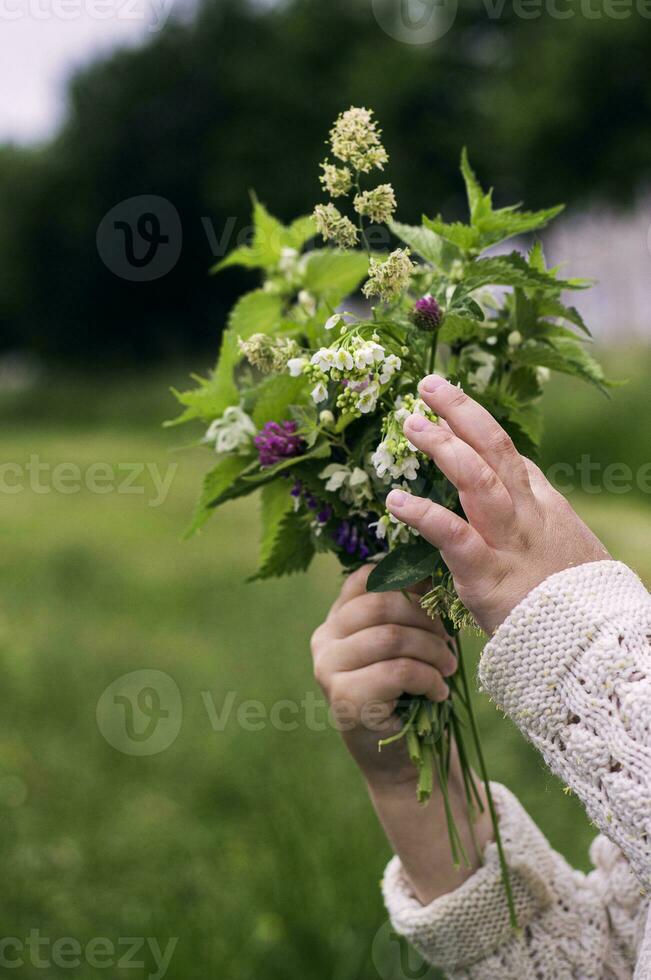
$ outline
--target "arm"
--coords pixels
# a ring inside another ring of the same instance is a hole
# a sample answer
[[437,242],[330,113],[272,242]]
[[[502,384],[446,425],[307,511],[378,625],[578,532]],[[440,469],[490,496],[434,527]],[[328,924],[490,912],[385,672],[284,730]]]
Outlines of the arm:
[[[437,426],[417,415],[405,421],[405,432],[412,443],[430,456],[458,488],[466,520],[433,503],[397,490],[387,500],[390,511],[440,549],[453,576],[458,593],[487,632],[499,631],[485,653],[482,671],[485,686],[543,751],[551,766],[575,788],[605,832],[622,846],[643,884],[648,881],[651,760],[649,753],[649,598],[634,574],[610,561],[605,549],[533,464],[519,455],[505,432],[486,411],[441,378],[431,377],[423,381],[419,393],[441,420]],[[550,876],[553,906],[565,894],[550,927],[545,945],[553,947],[553,936],[568,928],[585,928],[575,914],[587,900],[595,906],[586,921],[599,921],[603,942],[592,943],[589,976],[606,976],[620,955],[632,955],[635,947],[622,938],[621,922],[634,920],[639,943],[640,890],[619,850],[617,860],[584,880],[556,861],[556,874]],[[542,977],[588,968],[576,946],[556,944],[550,969],[539,972]],[[517,962],[529,964],[540,956],[535,943],[524,953],[516,936],[508,945]],[[628,881],[623,920],[617,888],[604,883]],[[429,924],[441,914],[442,901],[425,910]],[[539,903],[536,926],[545,925],[547,904]],[[508,856],[513,867],[526,855],[516,847]],[[486,959],[476,976],[492,976]],[[409,935],[411,930],[399,915],[397,926]],[[443,901],[452,910],[454,895]],[[580,705],[583,717],[570,708]]]

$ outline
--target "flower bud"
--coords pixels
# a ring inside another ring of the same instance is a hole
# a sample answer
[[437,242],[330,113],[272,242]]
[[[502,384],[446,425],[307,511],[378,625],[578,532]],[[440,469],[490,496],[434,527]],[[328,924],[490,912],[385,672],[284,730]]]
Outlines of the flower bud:
[[411,314],[412,322],[418,327],[423,330],[434,331],[439,327],[442,315],[440,306],[436,299],[429,293],[416,301]]

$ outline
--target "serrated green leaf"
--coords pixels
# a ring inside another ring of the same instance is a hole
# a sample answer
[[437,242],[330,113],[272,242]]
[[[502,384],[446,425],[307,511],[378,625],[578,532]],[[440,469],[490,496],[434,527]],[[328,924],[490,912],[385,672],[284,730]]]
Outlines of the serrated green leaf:
[[427,227],[407,225],[391,220],[388,224],[391,231],[406,244],[417,254],[439,269],[447,268],[453,259],[459,257],[459,251],[453,246]]
[[550,273],[543,273],[531,268],[519,252],[512,252],[508,255],[478,259],[468,267],[463,280],[457,288],[455,299],[486,285],[498,285],[525,288],[542,288],[559,292],[564,289],[573,288],[572,281],[555,279]]
[[490,214],[492,209],[492,192],[485,193],[478,181],[470,165],[467,150],[464,146],[461,158],[461,171],[465,183],[472,226],[476,226],[478,221],[484,216]]
[[577,326],[590,337],[591,333],[578,310],[573,307],[567,307],[559,300],[553,297],[545,297],[541,299],[538,308],[538,315],[544,317],[555,317],[564,319]]
[[535,212],[524,212],[510,208],[499,209],[477,219],[476,226],[480,236],[482,250],[507,240],[513,237],[543,228],[564,210],[563,204],[551,208]]
[[334,307],[357,289],[368,272],[368,258],[365,253],[357,251],[340,251],[333,249],[311,251],[307,257],[303,285],[306,290],[318,298],[324,300]]
[[419,537],[408,543],[400,545],[384,557],[371,572],[367,582],[367,592],[383,592],[404,589],[431,576],[441,562],[440,555],[424,538]]
[[316,235],[316,224],[314,218],[310,215],[305,215],[295,219],[287,229],[283,233],[284,240],[283,244],[288,247],[292,247],[298,251],[312,238]]
[[[219,504],[232,498],[238,479],[251,462],[247,457],[233,454],[220,457],[216,465],[204,477],[201,493],[192,522],[184,536],[186,538],[193,536],[206,522]],[[250,492],[249,487],[241,487],[242,493]]]
[[427,228],[463,252],[472,252],[480,248],[480,238],[477,230],[460,222],[446,223],[441,217],[431,218],[423,216],[423,224]]
[[315,551],[309,526],[304,517],[294,512],[289,512],[283,518],[278,528],[268,555],[260,569],[249,581],[261,580],[285,575],[306,570],[313,558]]
[[239,266],[252,269],[259,268],[260,264],[254,250],[249,246],[241,246],[234,249],[222,260],[218,262],[209,269],[210,273],[214,274],[233,266]]
[[544,342],[528,343],[517,349],[511,355],[514,362],[523,365],[543,366],[555,371],[580,377],[596,385],[602,392],[614,384],[605,378],[601,365],[582,348],[575,338],[556,337]]
[[281,530],[282,523],[286,515],[294,509],[294,501],[290,493],[291,483],[282,478],[264,486],[261,493],[261,512],[262,534],[260,550],[260,567],[264,567],[270,559],[276,545],[276,540]]
[[258,428],[262,428],[268,421],[282,421],[290,419],[290,406],[297,404],[305,390],[305,380],[300,377],[296,378],[286,375],[273,375],[266,378],[257,386],[255,406],[252,413],[253,421]]
[[481,321],[472,316],[455,311],[446,312],[439,331],[439,340],[443,343],[449,344],[465,342],[482,336],[485,332]]

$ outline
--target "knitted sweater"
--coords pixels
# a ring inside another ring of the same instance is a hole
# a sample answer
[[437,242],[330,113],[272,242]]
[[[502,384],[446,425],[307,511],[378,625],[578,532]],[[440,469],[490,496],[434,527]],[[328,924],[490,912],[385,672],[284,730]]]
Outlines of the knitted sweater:
[[522,601],[487,644],[479,667],[484,689],[540,751],[549,766],[582,800],[590,817],[602,833],[591,845],[591,859],[595,868],[588,876],[573,869],[551,846],[511,793],[499,784],[493,786],[522,934],[511,931],[494,843],[487,845],[483,866],[458,889],[423,907],[414,896],[397,857],[386,869],[383,889],[394,930],[408,939],[426,959],[457,980],[651,980],[651,917],[647,892],[651,892],[651,597],[635,574],[621,563],[605,561],[579,566],[549,577]]

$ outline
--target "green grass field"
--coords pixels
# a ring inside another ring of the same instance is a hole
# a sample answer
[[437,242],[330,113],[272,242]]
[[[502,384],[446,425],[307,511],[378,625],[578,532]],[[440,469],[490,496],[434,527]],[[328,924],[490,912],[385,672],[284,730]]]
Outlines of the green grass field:
[[[275,702],[320,697],[311,675],[307,640],[336,594],[339,578],[334,562],[321,557],[308,575],[264,584],[243,584],[256,565],[257,525],[252,501],[229,505],[196,540],[180,542],[208,456],[202,451],[171,454],[180,434],[159,429],[157,421],[175,411],[157,377],[142,392],[129,381],[64,383],[7,399],[2,461],[18,464],[7,483],[23,480],[25,489],[2,495],[0,570],[0,680],[3,708],[0,718],[0,845],[4,884],[0,899],[1,934],[23,943],[21,977],[162,976],[149,942],[131,957],[143,966],[116,962],[131,953],[128,937],[152,938],[164,949],[172,936],[177,938],[166,976],[188,980],[223,977],[241,980],[390,980],[401,975],[377,964],[381,940],[373,941],[385,920],[377,883],[390,852],[373,818],[360,780],[334,733],[299,706],[296,730],[284,731],[267,716]],[[515,790],[557,847],[580,867],[587,868],[587,845],[593,833],[579,806],[545,771],[538,757],[490,705],[477,698],[492,774]],[[549,396],[553,433],[548,459],[573,458],[577,430],[612,459],[641,463],[647,367],[642,357],[633,384],[609,404],[590,391],[553,388]],[[178,688],[181,706],[166,721],[174,741],[155,755],[126,754],[109,744],[98,728],[96,710],[104,689],[118,678],[136,670],[163,671]],[[649,497],[641,493],[573,496],[573,500],[615,553],[651,579],[647,544]],[[127,471],[118,470],[107,492],[71,491],[77,478],[71,470],[54,493],[52,469],[35,480],[24,468],[33,453],[45,464],[73,463],[86,484],[91,464],[176,466],[167,498],[160,507],[148,471],[118,493]],[[594,434],[607,418],[611,422],[610,450]],[[71,946],[53,944],[70,936],[82,947],[79,957]],[[48,943],[24,945],[35,929]],[[13,945],[3,950],[8,960],[20,956]],[[294,720],[286,705],[280,721]]]

